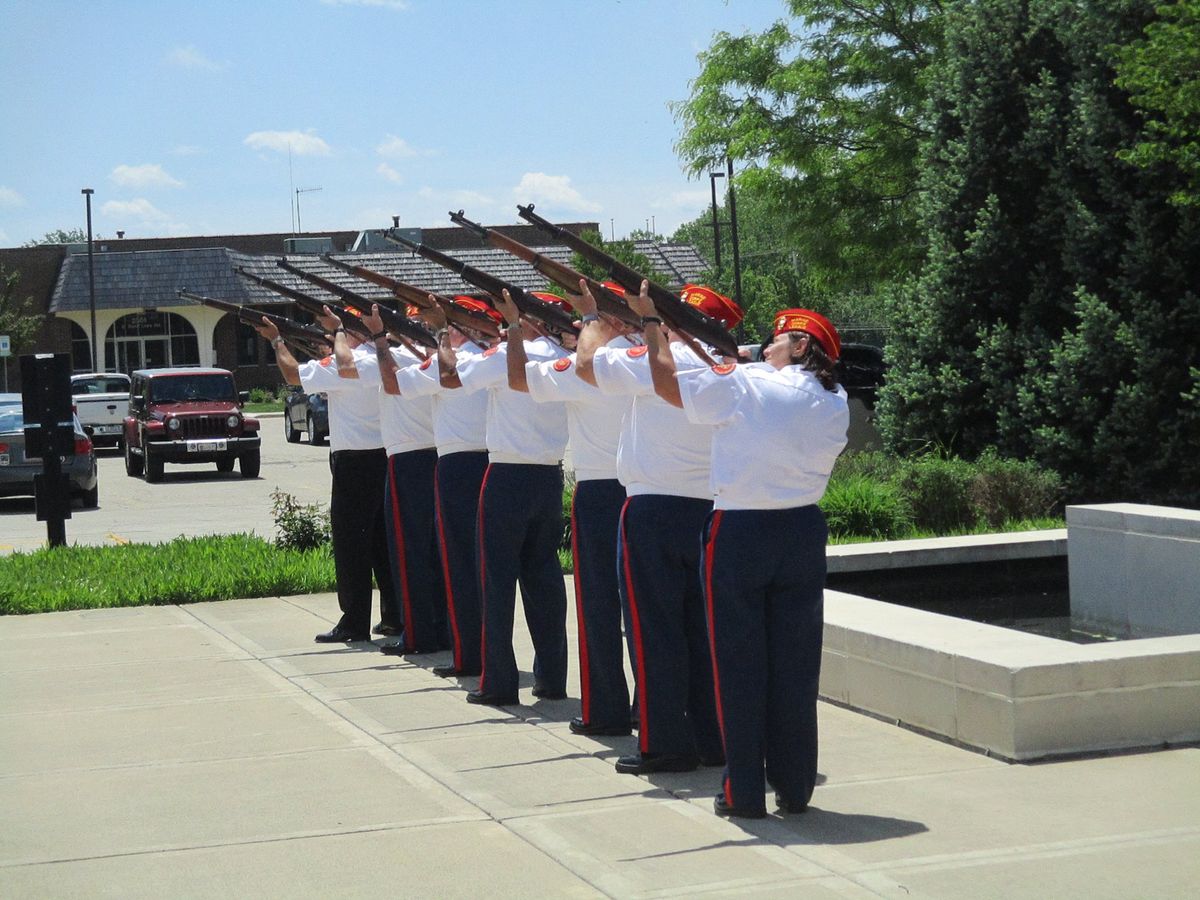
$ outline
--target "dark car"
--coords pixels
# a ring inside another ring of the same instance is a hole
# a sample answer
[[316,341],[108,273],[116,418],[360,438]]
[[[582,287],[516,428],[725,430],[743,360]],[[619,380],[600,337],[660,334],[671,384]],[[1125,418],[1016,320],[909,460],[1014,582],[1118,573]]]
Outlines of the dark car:
[[302,434],[306,435],[307,442],[314,445],[324,443],[328,436],[328,413],[327,398],[325,393],[307,394],[298,386],[294,386],[285,399],[283,421],[286,440],[291,443],[299,442]]
[[[24,420],[21,393],[1,393],[0,398],[0,496],[22,496],[34,494],[34,476],[42,472],[41,458],[27,456],[25,452]],[[80,499],[83,508],[96,508],[98,504],[98,469],[92,442],[77,417],[73,415],[74,435],[74,455],[63,457],[63,472],[69,476],[71,495]]]
[[241,407],[248,395],[238,392],[231,371],[212,368],[166,368],[138,370],[132,373],[129,416],[124,420],[125,460],[127,474],[134,477],[144,474],[147,482],[161,481],[166,462],[186,464],[215,463],[219,472],[230,472],[238,462],[243,478],[257,478],[261,465],[259,420],[244,415]]

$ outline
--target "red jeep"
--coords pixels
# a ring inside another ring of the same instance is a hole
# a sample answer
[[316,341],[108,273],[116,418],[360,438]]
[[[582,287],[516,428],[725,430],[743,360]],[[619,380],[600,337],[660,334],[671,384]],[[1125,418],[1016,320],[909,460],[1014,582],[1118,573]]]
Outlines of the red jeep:
[[194,368],[139,369],[132,374],[129,416],[124,419],[125,466],[128,476],[135,477],[144,474],[147,482],[161,482],[165,463],[215,463],[219,472],[231,472],[236,460],[243,478],[257,478],[260,470],[259,420],[244,416],[241,409],[245,396],[237,392],[232,373],[224,369]]

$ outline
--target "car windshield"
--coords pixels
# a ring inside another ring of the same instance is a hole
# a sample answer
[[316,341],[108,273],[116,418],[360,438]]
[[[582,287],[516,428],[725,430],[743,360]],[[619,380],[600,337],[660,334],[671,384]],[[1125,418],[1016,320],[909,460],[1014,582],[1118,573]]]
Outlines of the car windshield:
[[0,404],[0,432],[18,432],[22,430],[24,426],[21,404]]
[[122,376],[95,376],[95,377],[76,379],[71,382],[72,395],[79,396],[91,394],[114,393],[127,393],[129,389],[129,379]]
[[231,376],[220,374],[198,374],[194,375],[165,376],[153,379],[150,384],[150,399],[156,402],[216,401],[225,401],[236,402],[238,398]]

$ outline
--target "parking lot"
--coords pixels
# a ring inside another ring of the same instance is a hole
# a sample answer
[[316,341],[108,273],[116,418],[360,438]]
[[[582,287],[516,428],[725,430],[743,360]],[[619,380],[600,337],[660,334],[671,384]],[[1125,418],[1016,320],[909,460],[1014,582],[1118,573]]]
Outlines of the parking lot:
[[[261,477],[244,480],[238,472],[218,473],[214,464],[166,465],[164,481],[155,485],[125,474],[123,454],[113,449],[99,449],[99,508],[85,511],[75,505],[66,526],[67,544],[108,545],[130,542],[159,543],[181,536],[250,532],[269,538],[275,536],[270,496],[277,488],[294,496],[303,503],[320,502],[328,505],[329,491],[328,447],[285,443],[282,419],[278,413],[257,415],[262,424]],[[0,553],[35,550],[46,544],[46,524],[36,520],[33,497],[0,498]]]

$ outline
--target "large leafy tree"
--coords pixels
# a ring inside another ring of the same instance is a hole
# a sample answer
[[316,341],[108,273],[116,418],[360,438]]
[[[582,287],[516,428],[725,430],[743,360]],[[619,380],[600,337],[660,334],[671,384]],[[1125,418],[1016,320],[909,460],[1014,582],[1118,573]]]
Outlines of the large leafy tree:
[[941,4],[906,0],[788,0],[792,21],[780,21],[763,33],[735,36],[721,32],[700,58],[702,70],[691,86],[691,96],[674,108],[683,130],[677,149],[692,175],[724,168],[727,155],[742,165],[737,184],[757,196],[800,258],[810,283],[832,290],[868,291],[916,269],[923,247],[915,222],[919,143],[928,135],[923,111],[928,70],[942,42]]
[[21,273],[15,270],[8,270],[4,264],[0,262],[0,333],[10,336],[12,354],[16,355],[31,348],[37,333],[45,317],[36,311],[32,296],[19,292]]
[[1118,54],[1117,85],[1130,92],[1132,101],[1146,117],[1146,132],[1133,148],[1121,152],[1123,158],[1142,166],[1165,164],[1176,166],[1186,176],[1186,182],[1170,199],[1175,204],[1200,205],[1200,0],[1176,0],[1157,8],[1158,18],[1147,26],[1142,37],[1121,49]]
[[29,241],[24,246],[29,247],[45,245],[86,243],[87,239],[86,232],[81,228],[76,227],[69,229],[55,229],[45,234],[42,238]]
[[882,425],[893,448],[908,449],[932,444],[973,456],[994,445],[1007,455],[1034,458],[1064,474],[1072,499],[1130,499],[1164,502],[1200,502],[1200,286],[1200,210],[1169,203],[1181,184],[1177,171],[1136,168],[1117,155],[1143,138],[1142,121],[1126,94],[1115,87],[1110,49],[1136,39],[1154,11],[1144,0],[976,0],[949,15],[946,50],[932,97],[934,136],[925,148],[921,221],[930,245],[922,275],[895,297],[889,355],[893,364],[882,398]]

